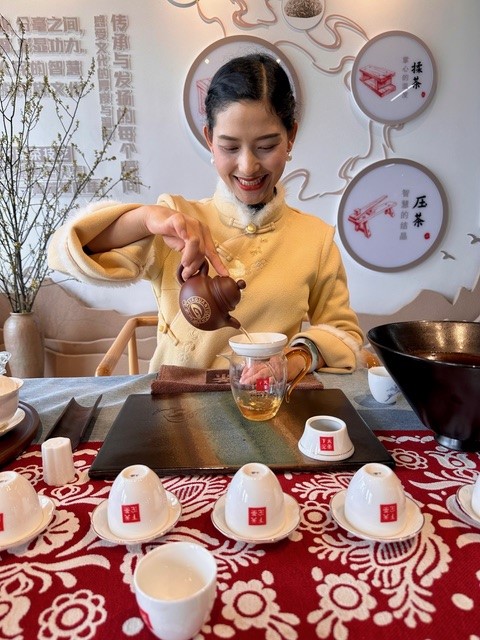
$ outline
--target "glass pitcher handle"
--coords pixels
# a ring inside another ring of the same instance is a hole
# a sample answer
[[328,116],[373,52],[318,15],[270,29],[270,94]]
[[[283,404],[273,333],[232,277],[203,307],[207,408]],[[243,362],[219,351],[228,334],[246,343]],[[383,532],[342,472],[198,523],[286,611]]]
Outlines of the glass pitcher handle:
[[301,371],[297,375],[294,379],[287,383],[286,390],[284,398],[287,403],[290,401],[290,397],[291,393],[298,384],[305,376],[308,372],[312,363],[312,358],[309,352],[302,348],[298,347],[294,347],[287,350],[284,354],[287,360],[292,357],[298,355],[302,356],[304,360],[304,365]]

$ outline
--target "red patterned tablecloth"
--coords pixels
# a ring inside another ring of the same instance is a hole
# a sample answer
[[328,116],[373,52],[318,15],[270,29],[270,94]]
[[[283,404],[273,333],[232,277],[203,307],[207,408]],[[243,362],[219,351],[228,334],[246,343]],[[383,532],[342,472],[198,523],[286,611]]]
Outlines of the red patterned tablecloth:
[[227,489],[228,476],[163,477],[164,487],[177,495],[183,506],[182,518],[171,532],[155,542],[141,545],[119,546],[100,540],[91,528],[90,513],[108,495],[111,482],[90,481],[87,471],[101,443],[85,443],[75,452],[76,482],[57,489],[43,484],[40,448],[34,445],[9,467],[27,476],[39,493],[52,497],[57,511],[48,529],[29,544],[0,553],[0,638],[16,640],[130,639],[141,640],[153,637],[141,621],[132,589],[132,574],[139,559],[156,545],[169,541],[186,540],[198,542],[212,551],[218,563],[218,591],[211,617],[197,638],[203,640],[243,639],[254,640],[365,639],[478,640],[480,636],[480,530],[459,508],[455,495],[460,486],[473,483],[480,467],[480,454],[455,452],[438,445],[429,432],[376,432],[395,459],[397,472],[407,492],[420,506],[426,520],[420,535],[409,541],[391,544],[368,542],[354,537],[338,527],[329,512],[329,501],[336,492],[347,487],[352,473],[286,473],[279,476],[284,491],[295,497],[302,508],[301,526],[287,539],[272,545],[253,546],[227,539],[216,530],[211,521],[212,504]]

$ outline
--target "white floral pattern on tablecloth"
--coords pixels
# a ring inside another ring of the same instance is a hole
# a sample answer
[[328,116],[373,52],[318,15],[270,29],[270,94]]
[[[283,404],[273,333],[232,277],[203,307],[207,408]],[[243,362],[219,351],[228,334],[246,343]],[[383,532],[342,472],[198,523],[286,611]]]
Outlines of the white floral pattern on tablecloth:
[[122,546],[99,539],[91,528],[90,515],[95,507],[108,497],[111,481],[91,481],[87,472],[100,444],[87,442],[74,453],[76,480],[63,487],[47,487],[43,482],[39,446],[32,446],[10,466],[29,479],[38,492],[53,499],[56,509],[52,522],[40,536],[24,545],[0,553],[0,637],[13,640],[122,639],[145,640],[153,638],[140,617],[133,593],[133,573],[140,558],[161,543],[186,539],[205,546],[215,555],[218,568],[217,596],[212,613],[196,640],[303,640],[318,639],[353,640],[363,637],[393,640],[407,637],[411,640],[480,639],[480,529],[461,510],[455,496],[458,488],[474,482],[480,467],[480,454],[451,451],[438,444],[428,432],[383,432],[377,435],[396,460],[396,470],[408,495],[416,501],[426,518],[421,534],[404,542],[382,544],[358,539],[338,526],[330,514],[329,503],[334,495],[347,487],[353,472],[307,474],[287,472],[278,475],[284,491],[294,497],[301,505],[301,523],[288,538],[272,545],[252,545],[225,538],[211,523],[211,510],[217,498],[227,490],[229,476],[167,476],[162,479],[165,487],[179,498],[183,509],[179,523],[162,538],[149,543]]

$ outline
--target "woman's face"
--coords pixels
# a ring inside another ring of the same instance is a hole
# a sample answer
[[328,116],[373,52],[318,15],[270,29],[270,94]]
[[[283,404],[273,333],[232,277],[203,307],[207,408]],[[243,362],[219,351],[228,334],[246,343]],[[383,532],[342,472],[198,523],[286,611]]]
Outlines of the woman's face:
[[227,108],[217,114],[215,125],[212,132],[205,128],[204,133],[214,159],[216,169],[221,178],[240,201],[248,205],[265,204],[273,198],[275,186],[283,173],[288,154],[293,144],[297,127],[289,134],[278,116],[272,113],[265,103],[260,101],[232,102]]

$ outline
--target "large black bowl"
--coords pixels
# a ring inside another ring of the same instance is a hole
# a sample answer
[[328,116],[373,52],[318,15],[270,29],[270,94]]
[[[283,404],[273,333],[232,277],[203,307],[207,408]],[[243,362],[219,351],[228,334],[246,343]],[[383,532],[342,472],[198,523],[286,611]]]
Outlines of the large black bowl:
[[480,451],[480,323],[447,321],[411,321],[386,324],[370,329],[367,334],[368,340],[401,390],[406,399],[425,426],[435,432],[437,441],[449,448],[466,451]]

